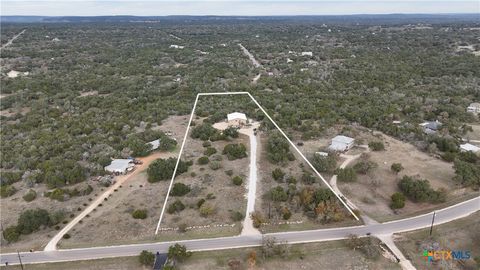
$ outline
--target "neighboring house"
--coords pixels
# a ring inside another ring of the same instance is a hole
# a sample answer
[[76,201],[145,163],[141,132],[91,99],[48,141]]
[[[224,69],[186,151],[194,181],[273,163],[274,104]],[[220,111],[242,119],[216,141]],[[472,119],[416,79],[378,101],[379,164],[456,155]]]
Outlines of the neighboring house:
[[159,139],[146,143],[149,144],[151,146],[151,150],[155,150],[159,148],[160,144],[160,139]]
[[469,143],[464,143],[466,144],[461,144],[460,147],[460,151],[462,152],[466,152],[470,151],[474,153],[476,153],[480,151],[480,147],[478,147]]
[[433,134],[437,132],[442,127],[442,123],[437,120],[435,121],[428,121],[421,124],[419,125],[423,127],[423,130],[425,134]]
[[313,56],[313,53],[311,52],[301,52],[301,56]]
[[338,135],[332,139],[332,141],[329,147],[328,148],[333,151],[337,151],[342,152],[347,150],[353,147],[354,143],[354,139],[346,136],[340,135]]
[[169,48],[182,49],[184,48],[184,46],[176,45],[177,44],[173,44],[169,46]]
[[467,108],[467,112],[470,112],[478,115],[479,113],[480,115],[480,103],[471,103]]
[[319,151],[321,152],[315,152],[315,156],[316,155],[324,157],[328,157],[329,154],[327,152],[323,152]]
[[132,159],[113,159],[110,165],[106,166],[104,169],[109,172],[117,174],[123,174],[134,169],[134,160]]
[[153,270],[159,270],[163,269],[166,263],[167,263],[167,258],[168,260],[167,254],[157,252],[155,258],[154,267],[153,265]]
[[246,124],[247,122],[247,118],[245,114],[243,113],[235,112],[227,115],[227,121],[229,126],[242,126]]

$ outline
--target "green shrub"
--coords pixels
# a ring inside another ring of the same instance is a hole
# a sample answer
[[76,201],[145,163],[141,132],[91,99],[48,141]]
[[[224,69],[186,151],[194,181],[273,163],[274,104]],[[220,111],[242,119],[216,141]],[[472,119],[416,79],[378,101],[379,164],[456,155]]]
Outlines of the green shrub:
[[302,178],[302,182],[308,185],[310,185],[314,183],[315,183],[316,179],[311,173],[305,172],[304,174],[303,172]]
[[153,265],[155,261],[155,257],[154,253],[150,252],[146,250],[142,250],[138,258],[140,263],[141,264],[149,267],[153,267]]
[[211,142],[207,141],[204,141],[202,144],[203,147],[210,147],[211,146]]
[[8,185],[4,185],[0,187],[0,197],[3,198],[5,198],[14,195],[17,191],[14,186]]
[[404,168],[401,163],[393,163],[391,166],[391,170],[396,174],[397,174],[404,169]]
[[422,179],[414,179],[413,177],[405,176],[400,180],[398,185],[401,191],[410,199],[415,202],[423,202],[440,203],[446,201],[446,191],[442,189],[436,191],[432,189],[428,180]]
[[233,127],[229,127],[223,131],[223,134],[226,136],[233,138],[238,138],[239,135],[238,128]]
[[71,237],[68,233],[66,234],[65,234],[61,237],[65,239],[70,239]]
[[197,206],[197,208],[199,208],[204,204],[206,200],[202,198],[203,199],[199,199],[196,204]]
[[288,197],[288,195],[284,189],[283,187],[279,186],[276,187],[271,189],[268,194],[269,194],[270,199],[273,201],[287,201]]
[[49,193],[48,197],[51,199],[59,201],[64,201],[65,197],[65,193],[63,189],[57,188],[55,189]]
[[[166,159],[158,159],[152,162],[149,166],[147,170],[148,177],[148,181],[152,183],[164,180],[168,180],[171,179],[177,160],[178,159],[172,158]],[[188,171],[188,167],[192,164],[189,162],[184,162],[180,160],[176,173],[177,176],[187,171]]]
[[217,153],[217,150],[216,149],[212,147],[208,147],[204,152],[204,155],[209,156],[213,155],[213,154]]
[[346,168],[342,169],[338,169],[336,172],[337,174],[337,178],[339,181],[348,182],[352,182],[356,181],[357,177],[355,170],[352,168]]
[[247,156],[246,150],[246,146],[243,144],[229,144],[225,146],[223,151],[222,153],[228,156],[226,157],[230,160],[240,159],[243,158]]
[[209,158],[207,156],[203,156],[199,158],[197,162],[199,165],[204,165],[209,163]]
[[371,150],[372,148],[372,151],[380,151],[385,150],[385,148],[383,142],[379,141],[373,141],[368,144],[368,145]]
[[318,172],[322,172],[333,173],[336,167],[336,160],[334,156],[332,155],[326,156],[326,157],[318,155],[314,155],[311,161],[312,164]]
[[231,219],[235,222],[236,222],[240,221],[244,219],[244,215],[241,212],[237,211],[233,211],[231,214]]
[[358,162],[353,166],[353,168],[356,173],[367,175],[365,174],[369,173],[378,167],[378,164],[374,162],[367,160],[362,160]]
[[277,168],[272,171],[272,176],[275,181],[279,182],[283,182],[284,181],[285,173],[279,168]]
[[267,143],[266,150],[267,148],[267,154],[268,158],[271,163],[275,164],[283,162],[294,159],[294,156],[290,153],[289,144],[287,140],[277,131],[275,131],[270,133]]
[[42,227],[51,225],[50,215],[49,215],[48,211],[43,209],[38,208],[36,209],[30,209],[23,212],[20,215],[17,222],[17,228],[19,233],[24,234],[29,234],[38,230]]
[[236,176],[232,178],[232,183],[237,186],[238,186],[242,185],[243,181],[242,177],[238,176]]
[[175,183],[170,193],[171,196],[183,196],[185,195],[191,191],[191,189],[189,186],[182,183]]
[[183,211],[185,209],[185,205],[179,200],[176,200],[172,203],[171,203],[167,209],[167,211],[170,215],[171,214],[178,212],[176,213]]
[[228,170],[224,172],[226,173],[225,174],[229,176],[232,176],[233,174],[233,170]]
[[290,219],[291,215],[292,215],[290,211],[287,207],[283,207],[282,210],[282,217],[285,221],[286,220]]
[[12,243],[18,241],[20,237],[20,234],[16,226],[12,226],[5,228],[3,231],[3,236],[5,240],[9,243]]
[[405,196],[401,193],[399,192],[395,192],[397,193],[392,194],[391,198],[392,202],[391,202],[390,206],[392,209],[396,209],[403,208],[405,205],[405,200],[406,200]]
[[211,161],[209,165],[210,169],[214,170],[218,170],[218,169],[222,168],[222,166],[220,162],[216,161]]
[[200,214],[202,217],[206,217],[211,215],[215,212],[215,208],[214,206],[207,203],[204,203],[199,209]]
[[22,197],[26,202],[30,202],[32,201],[36,198],[36,194],[35,190],[31,189]]
[[145,209],[137,209],[132,212],[132,217],[135,219],[146,219],[147,217],[147,210]]

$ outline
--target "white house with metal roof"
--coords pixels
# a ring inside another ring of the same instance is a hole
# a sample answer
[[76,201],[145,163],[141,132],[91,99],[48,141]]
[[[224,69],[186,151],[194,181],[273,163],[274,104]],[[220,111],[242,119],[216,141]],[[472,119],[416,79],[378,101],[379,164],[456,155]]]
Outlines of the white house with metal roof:
[[119,174],[123,174],[131,170],[134,166],[134,164],[133,159],[113,159],[110,165],[106,166],[104,169],[109,172]]
[[241,126],[246,124],[247,122],[247,118],[245,114],[243,113],[238,112],[234,112],[227,115],[227,121],[229,126]]
[[470,112],[476,114],[480,114],[480,103],[471,103],[467,108],[467,112]]
[[462,152],[466,152],[470,151],[474,153],[476,153],[480,151],[480,147],[478,147],[469,143],[465,143],[460,145],[460,149]]
[[353,147],[354,143],[354,139],[346,136],[340,135],[338,135],[332,139],[332,141],[329,147],[328,146],[329,150],[341,152],[346,151]]

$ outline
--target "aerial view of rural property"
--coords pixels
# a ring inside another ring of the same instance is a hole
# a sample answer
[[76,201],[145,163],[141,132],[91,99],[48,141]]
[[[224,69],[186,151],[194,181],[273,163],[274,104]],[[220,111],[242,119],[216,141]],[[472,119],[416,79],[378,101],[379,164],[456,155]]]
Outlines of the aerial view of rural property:
[[476,0],[455,1],[439,0],[247,0],[0,0],[0,270],[146,270],[150,269],[205,270],[215,269],[236,270],[358,270],[411,269],[480,270],[480,2]]

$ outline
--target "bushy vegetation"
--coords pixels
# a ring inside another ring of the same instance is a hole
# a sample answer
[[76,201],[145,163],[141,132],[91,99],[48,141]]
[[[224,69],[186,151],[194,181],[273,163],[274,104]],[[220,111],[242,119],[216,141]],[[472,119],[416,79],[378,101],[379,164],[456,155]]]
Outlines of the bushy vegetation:
[[204,157],[200,157],[197,162],[199,165],[204,165],[209,163],[209,158],[206,156],[202,156]]
[[378,167],[378,163],[377,165],[375,162],[368,160],[368,157],[363,157],[362,159],[353,166],[353,168],[356,173],[363,174],[367,174],[371,172]]
[[391,170],[396,174],[397,174],[404,169],[404,168],[401,163],[393,163],[391,166]]
[[268,194],[269,198],[273,201],[277,201],[278,202],[283,201],[287,201],[288,197],[288,195],[281,185],[276,187],[271,189]]
[[247,156],[246,150],[246,146],[245,145],[240,143],[241,144],[227,144],[224,148],[222,153],[228,156],[226,157],[230,160],[240,159],[243,158]]
[[64,218],[65,214],[61,211],[50,213],[47,210],[39,208],[22,211],[18,219],[17,224],[18,225],[9,227],[4,229],[3,235],[7,242],[14,242],[19,240],[21,234],[30,234],[39,230],[43,228],[55,225],[61,222]]
[[342,169],[338,169],[336,170],[337,178],[339,181],[346,182],[352,182],[356,181],[357,177],[357,176],[356,172],[354,168],[346,168]]
[[182,183],[175,183],[172,188],[172,189],[170,193],[171,196],[183,196],[190,192],[191,190],[191,188],[189,186]]
[[464,186],[469,187],[471,187],[477,190],[480,188],[480,165],[473,163],[466,162],[458,159],[454,161],[454,167],[456,175],[454,179],[459,182]]
[[132,217],[135,219],[146,219],[147,217],[147,210],[145,209],[137,209],[132,212]]
[[213,147],[207,147],[207,148],[204,152],[204,153],[206,156],[210,156],[217,153],[217,150]]
[[22,198],[27,202],[29,202],[33,201],[36,197],[37,193],[36,194],[35,190],[31,189],[30,190],[29,189]]
[[279,168],[277,168],[272,171],[272,176],[275,181],[279,182],[283,182],[284,181],[285,173]]
[[[169,158],[167,159],[158,159],[152,162],[149,166],[147,170],[148,180],[150,183],[171,179],[173,174],[177,159],[173,158]],[[179,175],[187,171],[188,171],[188,167],[192,164],[180,160],[177,170],[176,174]]]
[[10,185],[2,185],[0,188],[0,196],[1,198],[5,198],[14,195],[17,191],[17,190],[14,186]]
[[236,176],[232,178],[232,183],[237,186],[238,186],[242,185],[243,181],[243,178],[239,176]]
[[392,193],[391,199],[392,203],[391,201],[390,207],[393,209],[397,209],[402,208],[405,206],[405,202],[406,198],[405,197],[402,193],[398,192],[397,192],[393,194]]
[[383,142],[379,141],[373,141],[369,143],[368,144],[369,148],[373,151],[380,151],[385,150],[385,146],[384,146]]
[[143,250],[139,255],[138,259],[139,259],[140,264],[150,267],[153,267],[153,265],[155,261],[155,254],[146,250]]
[[325,157],[323,156],[318,155],[314,155],[311,161],[312,164],[318,172],[323,172],[332,173],[335,171],[336,165],[336,159],[334,156],[330,155]]
[[269,161],[275,164],[290,161],[295,159],[294,155],[290,151],[289,144],[287,140],[283,136],[280,132],[276,131],[272,131],[269,135],[266,148],[268,156]]
[[167,209],[167,212],[170,214],[177,213],[183,211],[185,209],[185,205],[179,200],[176,200],[170,204]]
[[411,200],[415,202],[423,202],[438,203],[445,202],[446,198],[446,191],[442,189],[436,190],[432,189],[428,180],[422,179],[416,179],[412,177],[408,176],[404,176],[400,181],[398,185],[401,191]]

